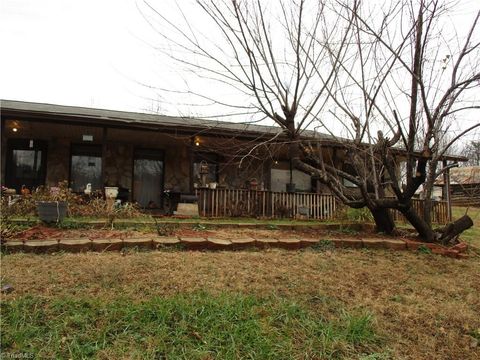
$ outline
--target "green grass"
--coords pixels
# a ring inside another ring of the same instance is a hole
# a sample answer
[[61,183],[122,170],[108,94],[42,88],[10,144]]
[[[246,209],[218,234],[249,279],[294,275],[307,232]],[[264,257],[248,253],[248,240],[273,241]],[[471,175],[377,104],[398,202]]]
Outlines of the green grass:
[[140,302],[117,299],[110,303],[92,298],[58,298],[48,301],[40,297],[27,296],[2,302],[2,320],[1,349],[3,353],[32,353],[39,358],[71,358],[76,359],[96,357],[104,358],[173,359],[277,359],[308,358],[337,359],[361,353],[368,354],[379,340],[374,330],[374,320],[370,314],[361,312],[353,314],[341,310],[333,319],[330,313],[328,318],[294,302],[276,297],[264,298],[223,293],[215,296],[202,292],[165,298],[156,297]]

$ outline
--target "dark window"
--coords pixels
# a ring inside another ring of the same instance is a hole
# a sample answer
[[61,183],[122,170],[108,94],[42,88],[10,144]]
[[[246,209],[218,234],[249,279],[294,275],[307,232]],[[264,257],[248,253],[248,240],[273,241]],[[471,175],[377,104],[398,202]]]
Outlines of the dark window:
[[[354,168],[351,164],[347,163],[345,163],[342,168],[342,172],[343,171],[353,176],[356,176],[356,173]],[[347,187],[354,188],[358,187],[356,184],[347,179],[343,178],[342,181],[343,181],[343,185]]]
[[8,141],[8,153],[6,171],[6,185],[19,191],[23,185],[31,190],[39,186],[44,184],[46,171],[46,152],[47,146],[45,142],[37,140],[18,139]]
[[[194,182],[199,186],[206,185],[212,182],[218,182],[219,163],[219,159],[217,154],[211,153],[206,153],[198,152],[194,154],[193,173]],[[208,173],[204,177],[205,183],[202,184],[203,178],[202,180],[201,168],[202,164],[206,164],[208,167]]]
[[164,154],[162,150],[136,149],[134,155],[134,183],[133,187],[134,191],[134,201],[138,202],[142,207],[151,208],[157,208],[161,207],[162,202],[164,167]]
[[72,145],[71,156],[71,162],[70,185],[74,192],[83,192],[88,184],[91,184],[92,190],[102,190],[102,181],[101,177],[102,169],[102,147],[99,145],[85,145]]

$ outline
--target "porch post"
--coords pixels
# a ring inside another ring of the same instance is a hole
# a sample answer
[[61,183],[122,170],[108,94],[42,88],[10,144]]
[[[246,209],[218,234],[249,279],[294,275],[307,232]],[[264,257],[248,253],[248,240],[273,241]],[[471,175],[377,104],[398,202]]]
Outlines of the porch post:
[[[444,185],[442,189],[443,194],[442,195],[443,199],[447,201],[447,209],[448,221],[452,221],[452,208],[451,204],[450,187],[450,169],[448,168],[444,171],[443,175],[444,179]],[[442,163],[444,168],[447,166],[447,160],[444,159]]]
[[106,184],[105,183],[106,178],[105,173],[106,163],[105,165],[106,159],[106,153],[107,133],[107,127],[103,127],[102,136],[102,149],[101,168],[101,183],[103,188],[104,188]]

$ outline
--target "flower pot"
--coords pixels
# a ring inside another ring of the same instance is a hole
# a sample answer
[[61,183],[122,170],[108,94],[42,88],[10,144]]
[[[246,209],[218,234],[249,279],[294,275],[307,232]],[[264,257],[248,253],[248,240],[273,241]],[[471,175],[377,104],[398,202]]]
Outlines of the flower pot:
[[117,197],[118,193],[118,187],[105,187],[105,195],[107,199],[115,199]]
[[217,185],[217,184],[216,182],[212,182],[209,184],[209,188],[212,189],[216,189]]
[[41,221],[46,222],[61,222],[65,218],[67,210],[67,203],[64,201],[39,201],[36,203],[38,215]]

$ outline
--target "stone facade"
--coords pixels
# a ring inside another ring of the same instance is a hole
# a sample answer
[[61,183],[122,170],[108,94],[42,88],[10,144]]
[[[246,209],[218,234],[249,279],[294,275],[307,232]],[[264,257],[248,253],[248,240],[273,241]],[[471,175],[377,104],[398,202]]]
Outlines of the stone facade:
[[129,144],[109,142],[105,147],[105,152],[104,156],[105,160],[104,168],[105,174],[105,183],[110,186],[117,186],[129,189],[131,192],[132,184],[133,151],[133,145]]
[[69,180],[69,172],[70,140],[65,138],[53,138],[48,142],[47,159],[47,166],[46,179],[45,181],[47,186],[56,186],[60,182]]
[[175,146],[165,149],[165,154],[164,167],[165,171],[164,178],[164,188],[175,191],[184,192],[190,192],[190,157],[188,148],[185,146]]

